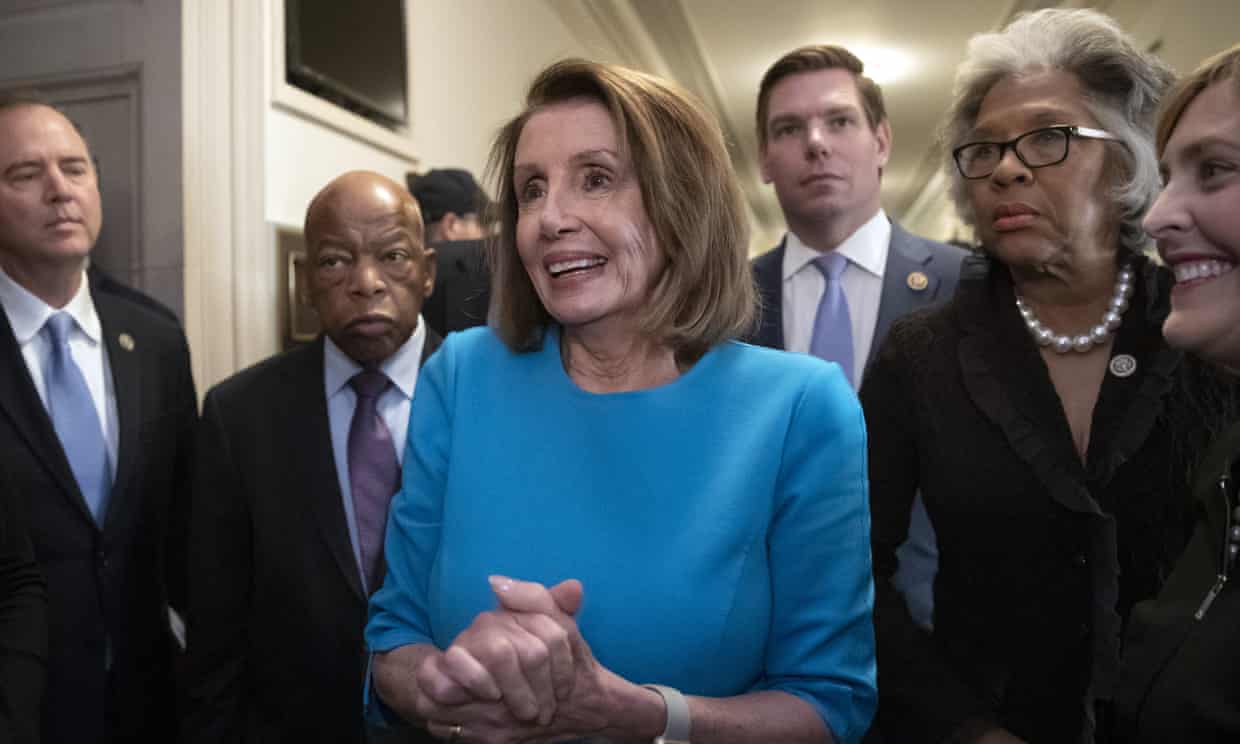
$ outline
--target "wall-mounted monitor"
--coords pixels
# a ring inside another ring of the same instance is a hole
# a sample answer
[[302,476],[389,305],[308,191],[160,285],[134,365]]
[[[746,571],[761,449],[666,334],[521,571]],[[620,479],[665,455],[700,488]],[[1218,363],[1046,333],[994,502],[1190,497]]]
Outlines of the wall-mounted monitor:
[[400,129],[408,125],[406,16],[404,0],[367,0],[363,3],[348,3],[337,0],[285,0],[286,77],[289,83],[391,129]]

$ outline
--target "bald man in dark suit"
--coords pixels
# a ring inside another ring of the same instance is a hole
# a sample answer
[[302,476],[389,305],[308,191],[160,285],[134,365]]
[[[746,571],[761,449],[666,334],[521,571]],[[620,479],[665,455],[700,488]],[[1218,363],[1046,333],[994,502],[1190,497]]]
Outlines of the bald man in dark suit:
[[305,224],[309,294],[324,331],[317,341],[267,360],[217,385],[205,398],[192,520],[189,635],[189,709],[182,728],[182,742],[320,741],[347,744],[368,741],[428,741],[421,730],[368,731],[363,720],[362,698],[367,656],[363,640],[367,600],[383,579],[381,544],[388,500],[396,492],[410,403],[420,366],[441,341],[421,320],[420,309],[435,283],[435,251],[425,247],[419,208],[403,187],[378,174],[354,171],[332,181],[310,203]]

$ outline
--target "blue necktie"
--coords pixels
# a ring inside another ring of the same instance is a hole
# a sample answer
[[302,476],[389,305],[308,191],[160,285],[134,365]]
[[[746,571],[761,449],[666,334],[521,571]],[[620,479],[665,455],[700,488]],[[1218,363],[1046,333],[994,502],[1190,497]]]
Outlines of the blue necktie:
[[400,486],[400,468],[391,434],[377,409],[378,399],[392,383],[384,373],[367,368],[348,381],[356,393],[357,401],[348,436],[348,458],[350,485],[354,504],[363,576],[368,594],[379,589],[381,555],[390,500]]
[[51,349],[45,360],[43,370],[49,414],[81,492],[96,523],[102,525],[111,486],[107,447],[98,413],[82,372],[72,357],[69,345],[69,336],[75,320],[66,312],[57,312],[49,317],[44,327]]
[[825,288],[816,313],[810,347],[810,353],[826,360],[840,364],[848,380],[852,384],[854,370],[852,332],[848,304],[841,283],[841,276],[848,263],[847,258],[831,250],[815,258],[813,264],[824,276]]

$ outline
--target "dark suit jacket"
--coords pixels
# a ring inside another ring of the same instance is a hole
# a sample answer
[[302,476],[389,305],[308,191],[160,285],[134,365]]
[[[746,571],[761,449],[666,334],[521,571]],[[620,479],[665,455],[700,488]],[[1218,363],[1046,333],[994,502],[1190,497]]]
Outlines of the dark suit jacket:
[[485,324],[490,296],[490,276],[485,259],[485,244],[483,240],[443,241],[432,246],[436,251],[437,273],[434,292],[424,303],[422,313],[429,328],[444,337],[451,332]]
[[181,325],[180,319],[171,309],[157,300],[115,279],[92,263],[87,269],[87,273],[91,286],[97,290],[120,296],[143,306],[177,325]]
[[[168,628],[167,605],[181,606],[184,592],[183,533],[196,407],[187,343],[180,327],[131,298],[92,285],[92,295],[100,320],[115,391],[119,429],[118,464],[103,528],[97,527],[78,488],[49,417],[38,396],[6,315],[0,311],[0,452],[29,519],[34,552],[47,581],[49,658],[47,687],[43,709],[44,742],[166,741],[175,731],[172,666],[175,646]],[[104,669],[109,647],[112,669]]]
[[[1095,699],[1108,699],[1115,681],[1120,630],[1135,602],[1156,594],[1187,540],[1191,519],[1186,498],[1187,474],[1209,433],[1204,406],[1222,409],[1225,389],[1202,387],[1208,379],[1198,363],[1166,345],[1160,331],[1168,310],[1168,272],[1139,260],[1134,293],[1110,353],[1137,361],[1131,375],[1107,374],[1101,383],[1087,455],[1082,463],[1047,368],[1016,307],[1009,271],[981,257],[966,262],[953,301],[896,321],[868,373],[860,394],[869,435],[871,530],[875,586],[874,614],[880,697],[877,721],[889,743],[938,744],[967,723],[994,721],[1031,744],[1079,741]],[[906,539],[911,502],[919,491],[940,539],[941,558],[935,584],[935,623],[932,635],[916,627],[890,579],[898,565],[895,548]]]
[[[266,360],[217,385],[206,396],[200,432],[191,534],[188,711],[182,726],[182,741],[203,743],[323,741],[344,744],[363,741],[363,683],[367,666],[363,636],[367,603],[351,545],[333,456],[324,386],[324,345],[321,339]],[[422,360],[437,348],[440,339],[429,331]]]
[[[962,249],[911,235],[893,222],[879,310],[869,357],[866,364],[868,368],[894,320],[916,309],[940,303],[951,297],[955,289],[962,259],[967,254]],[[782,314],[782,269],[785,247],[782,241],[777,247],[753,260],[752,267],[761,302],[761,317],[759,329],[749,340],[753,343],[778,349],[785,349]],[[914,272],[921,272],[929,280],[924,289],[916,290],[908,285],[908,276]]]
[[40,706],[46,680],[47,633],[45,584],[34,557],[24,513],[18,508],[17,493],[0,473],[0,741],[12,744],[30,744],[38,741]]
[[[1229,511],[1233,511],[1240,467],[1240,424],[1236,424],[1213,445],[1198,469],[1194,491],[1197,519],[1195,533],[1156,600],[1137,604],[1130,619],[1116,704],[1123,734],[1118,741],[1154,744],[1161,742],[1192,742],[1196,744],[1221,744],[1240,741],[1240,581],[1240,562],[1232,562],[1229,578],[1199,621],[1194,618],[1222,569],[1222,557],[1228,541]],[[1218,484],[1223,475],[1228,475],[1230,504]]]

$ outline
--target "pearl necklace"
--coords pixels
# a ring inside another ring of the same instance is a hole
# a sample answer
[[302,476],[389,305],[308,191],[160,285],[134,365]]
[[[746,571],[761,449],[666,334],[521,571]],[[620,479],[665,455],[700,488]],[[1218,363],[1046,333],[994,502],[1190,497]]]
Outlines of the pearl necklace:
[[1066,354],[1073,351],[1084,353],[1104,342],[1122,323],[1122,315],[1127,308],[1133,289],[1134,275],[1131,266],[1124,266],[1119,270],[1114,291],[1107,310],[1103,315],[1102,322],[1092,327],[1089,333],[1073,336],[1055,333],[1044,325],[1036,316],[1035,312],[1020,296],[1016,296],[1016,305],[1031,335],[1039,346],[1049,346],[1058,354]]

